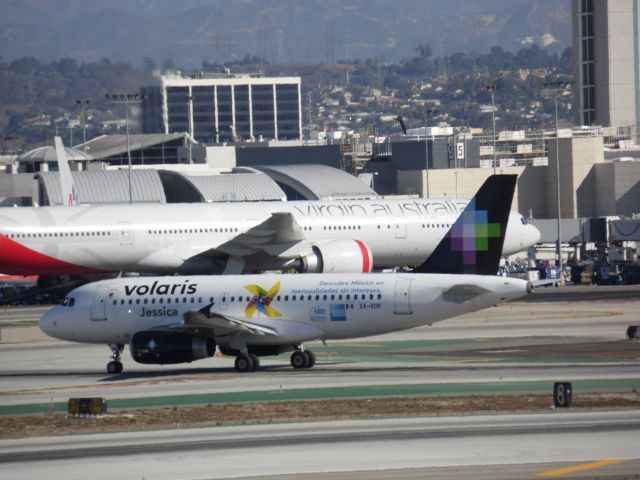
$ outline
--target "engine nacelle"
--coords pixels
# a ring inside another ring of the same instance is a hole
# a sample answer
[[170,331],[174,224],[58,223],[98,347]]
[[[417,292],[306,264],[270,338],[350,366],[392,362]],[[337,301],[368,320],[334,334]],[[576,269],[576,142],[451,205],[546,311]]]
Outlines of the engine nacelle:
[[371,272],[373,265],[373,259],[371,251],[365,243],[359,240],[337,240],[317,244],[312,247],[312,253],[306,256],[301,259],[300,271],[307,273],[366,273]]
[[145,364],[171,364],[184,363],[213,356],[215,352],[215,343],[212,338],[193,335],[179,332],[143,331],[133,335],[130,342],[130,351],[134,361]]

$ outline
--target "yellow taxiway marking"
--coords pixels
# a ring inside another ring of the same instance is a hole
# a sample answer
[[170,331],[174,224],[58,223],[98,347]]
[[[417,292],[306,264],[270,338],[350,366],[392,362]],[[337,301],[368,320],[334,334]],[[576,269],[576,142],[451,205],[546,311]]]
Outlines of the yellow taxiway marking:
[[628,461],[624,459],[608,459],[606,460],[596,461],[578,465],[557,469],[544,471],[536,474],[536,476],[541,477],[550,477],[557,476],[604,467],[610,465],[620,463]]

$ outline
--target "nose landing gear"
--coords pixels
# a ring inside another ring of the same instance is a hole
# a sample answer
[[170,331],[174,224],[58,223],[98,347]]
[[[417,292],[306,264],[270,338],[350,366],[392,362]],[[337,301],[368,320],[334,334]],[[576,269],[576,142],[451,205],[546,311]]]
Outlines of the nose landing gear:
[[109,348],[110,348],[112,352],[112,358],[114,359],[107,364],[107,373],[112,374],[117,374],[123,372],[123,366],[120,360],[122,352],[124,348],[124,344],[109,344]]

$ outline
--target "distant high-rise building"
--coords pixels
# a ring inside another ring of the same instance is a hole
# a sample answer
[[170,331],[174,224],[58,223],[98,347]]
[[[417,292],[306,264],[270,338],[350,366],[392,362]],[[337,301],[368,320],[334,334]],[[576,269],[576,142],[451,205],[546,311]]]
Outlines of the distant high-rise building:
[[239,140],[288,140],[301,138],[301,77],[268,77],[250,74],[210,74],[202,73],[194,76],[168,75],[160,78],[160,87],[145,87],[141,92],[147,96],[143,104],[142,127],[144,133],[162,133],[189,132],[196,140],[206,143],[216,143]]
[[639,8],[640,0],[572,0],[574,73],[574,122],[579,125],[599,125],[616,127],[631,126],[638,137],[640,128],[640,63],[639,58],[640,44],[639,35],[640,25]]

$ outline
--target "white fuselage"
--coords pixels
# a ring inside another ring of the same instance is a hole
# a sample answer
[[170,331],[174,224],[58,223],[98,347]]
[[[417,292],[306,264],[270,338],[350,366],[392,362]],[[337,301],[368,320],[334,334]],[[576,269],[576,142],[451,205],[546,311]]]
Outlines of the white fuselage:
[[[523,280],[493,276],[395,273],[379,274],[322,274],[290,275],[274,274],[252,275],[119,278],[85,285],[69,293],[69,304],[56,306],[44,315],[40,323],[42,330],[52,337],[79,342],[118,344],[126,344],[135,333],[152,329],[172,331],[181,330],[186,312],[195,312],[209,306],[211,315],[234,319],[273,330],[277,335],[239,334],[247,345],[295,344],[308,341],[365,337],[429,324],[516,298],[527,294],[527,283]],[[263,308],[247,308],[256,301],[251,291],[257,286],[274,294]],[[216,345],[224,345],[238,340],[238,334],[230,337],[215,336]]]
[[[210,204],[124,205],[106,205],[70,207],[0,208],[0,270],[14,274],[58,274],[118,271],[157,273],[208,273],[221,271],[220,263],[233,256],[243,258],[242,272],[282,268],[292,259],[309,254],[314,245],[342,240],[360,240],[370,249],[375,267],[418,264],[430,255],[466,204],[467,200],[445,199],[413,199],[409,200],[353,200],[322,202],[255,202]],[[540,232],[516,213],[511,212],[502,253],[508,255],[528,248],[539,240]],[[297,241],[266,240],[261,245],[259,235],[269,234],[254,228],[278,213],[290,214],[299,228]],[[253,246],[243,247],[247,241]]]

